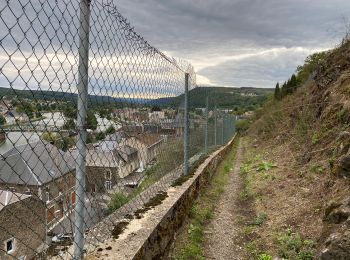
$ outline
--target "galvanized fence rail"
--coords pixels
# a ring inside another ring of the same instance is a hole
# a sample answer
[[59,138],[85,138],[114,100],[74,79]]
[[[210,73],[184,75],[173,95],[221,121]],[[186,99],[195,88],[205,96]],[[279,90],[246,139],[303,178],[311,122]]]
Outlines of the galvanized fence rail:
[[111,1],[97,0],[54,1],[42,0],[30,0],[8,1],[0,1],[0,217],[0,259],[29,259],[66,258],[81,259],[87,248],[91,248],[107,226],[112,228],[123,215],[131,215],[161,191],[165,191],[180,176],[190,174],[192,164],[219,146],[224,144],[234,135],[234,117],[229,110],[218,107],[216,101],[207,96],[204,107],[194,107],[188,94],[196,87],[196,77],[193,67],[187,62],[170,57],[153,47],[136,32]]

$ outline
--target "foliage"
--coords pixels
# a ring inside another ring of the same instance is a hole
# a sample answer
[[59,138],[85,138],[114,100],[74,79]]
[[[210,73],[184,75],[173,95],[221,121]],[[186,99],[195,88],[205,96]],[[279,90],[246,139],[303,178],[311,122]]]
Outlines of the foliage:
[[273,168],[278,166],[275,164],[264,161],[260,162],[257,168],[257,171],[266,171],[264,172],[268,171],[272,168]]
[[104,107],[102,106],[98,108],[97,111],[99,115],[101,118],[105,118],[109,120],[111,119],[111,117],[112,109],[109,107],[104,106],[106,107]]
[[98,125],[97,119],[93,111],[89,110],[87,114],[87,116],[86,120],[87,126],[89,129],[96,130]]
[[277,83],[275,88],[274,97],[275,100],[280,100],[281,96],[281,92],[280,88],[279,83]]
[[235,126],[238,133],[243,133],[249,129],[250,124],[248,120],[238,120],[235,122]]
[[158,106],[152,106],[151,108],[151,112],[161,111],[161,108]]
[[95,140],[94,135],[92,133],[88,133],[87,136],[86,143],[89,144],[94,142]]
[[114,134],[116,131],[113,125],[111,125],[106,129],[105,134],[107,135]]
[[254,224],[258,226],[261,226],[267,219],[267,215],[266,213],[263,213],[259,214],[257,218],[255,220]]
[[49,132],[44,132],[41,137],[44,140],[54,145],[59,149],[66,151],[75,144],[73,137],[63,136],[57,133]]
[[313,145],[317,144],[319,140],[319,136],[318,133],[314,133],[312,136],[312,140],[311,140]]
[[326,51],[322,52],[318,52],[310,55],[305,59],[304,65],[300,66],[298,66],[297,71],[297,79],[299,83],[304,83],[315,70],[320,63],[325,59],[328,52]]
[[42,116],[41,112],[37,111],[35,113],[35,117],[37,118],[41,118]]
[[[229,108],[231,109],[236,107],[243,113],[247,111],[254,110],[262,106],[266,99],[267,95],[273,93],[273,89],[251,88],[236,88],[214,87],[198,87],[189,91],[189,100],[191,100],[189,105],[191,109],[196,108],[204,108],[206,105],[206,97],[209,96],[209,109],[213,109],[215,105],[222,108]],[[183,95],[174,98],[163,104],[172,107],[178,107],[183,100]]]
[[65,107],[64,108],[63,113],[66,118],[68,118],[75,119],[77,116],[77,112],[75,107],[71,103],[67,103]]
[[0,126],[3,125],[7,124],[6,123],[6,120],[4,116],[0,114]]
[[116,210],[121,207],[129,201],[128,197],[123,194],[118,192],[113,195],[109,203],[108,204],[108,210],[110,214]]
[[30,102],[22,101],[17,104],[16,111],[20,113],[25,113],[29,118],[33,118],[34,116],[34,112],[36,111],[36,107]]
[[95,136],[96,140],[99,140],[97,141],[102,140],[106,137],[104,136],[106,136],[104,132],[102,130],[101,132],[97,132]]
[[76,126],[75,122],[72,118],[68,118],[63,125],[62,128],[68,130],[72,130],[76,128]]
[[260,254],[258,257],[259,260],[272,260],[273,259],[272,256],[271,256],[267,254],[263,253],[264,254]]
[[294,233],[290,230],[287,230],[287,231],[278,235],[276,239],[278,244],[279,244],[279,256],[285,259],[307,260],[311,260],[314,259],[314,254],[315,242],[311,240],[303,240],[298,233]]

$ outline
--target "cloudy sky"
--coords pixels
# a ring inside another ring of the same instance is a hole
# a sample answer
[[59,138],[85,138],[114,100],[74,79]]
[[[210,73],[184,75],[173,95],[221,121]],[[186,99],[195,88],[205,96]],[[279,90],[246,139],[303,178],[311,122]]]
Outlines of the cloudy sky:
[[[239,87],[274,87],[276,82],[286,80],[310,53],[335,47],[345,33],[350,16],[350,0],[344,0],[99,0],[93,0],[90,23],[89,74],[89,94],[150,98],[179,95],[183,90],[183,73],[170,63],[161,55],[144,44],[143,40],[131,34],[128,26],[114,11],[114,5],[122,15],[127,18],[134,30],[152,45],[169,55],[190,61],[197,71],[197,84],[204,85]],[[19,89],[39,89],[75,92],[78,79],[79,13],[79,0],[20,0],[18,1],[0,1],[0,87]]]
[[201,84],[208,84],[238,87],[273,87],[277,81],[282,81],[289,77],[295,70],[296,66],[302,63],[306,56],[314,52],[334,47],[340,40],[346,29],[344,21],[350,19],[350,1],[345,0],[181,0],[113,0],[123,15],[127,17],[137,32],[144,36],[150,43],[170,55],[188,60],[194,65],[197,72],[197,82]]

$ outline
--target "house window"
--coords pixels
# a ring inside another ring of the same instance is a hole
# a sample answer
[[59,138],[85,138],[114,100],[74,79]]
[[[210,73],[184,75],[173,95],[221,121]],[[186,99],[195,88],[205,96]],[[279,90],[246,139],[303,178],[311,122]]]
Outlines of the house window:
[[106,181],[105,183],[105,187],[107,190],[111,190],[112,188],[112,182],[110,181]]
[[14,240],[16,239],[12,238],[6,241],[5,242],[5,249],[6,253],[10,254],[11,253],[13,252],[14,248]]
[[110,170],[107,170],[105,176],[105,177],[107,180],[111,180],[112,176],[112,174]]

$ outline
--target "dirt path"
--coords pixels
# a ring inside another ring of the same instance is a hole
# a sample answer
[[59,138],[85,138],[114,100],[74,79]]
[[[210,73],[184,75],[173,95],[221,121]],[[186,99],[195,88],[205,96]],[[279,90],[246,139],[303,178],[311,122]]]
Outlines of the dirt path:
[[214,212],[214,216],[211,222],[205,230],[205,239],[204,252],[206,259],[218,259],[222,260],[231,259],[229,260],[235,259],[236,260],[243,259],[243,249],[239,246],[237,241],[240,241],[239,232],[239,215],[237,211],[237,202],[239,198],[240,187],[241,183],[239,175],[240,167],[243,155],[243,147],[240,141],[238,148],[235,162],[232,166],[230,174],[230,178],[228,182],[217,206]]

